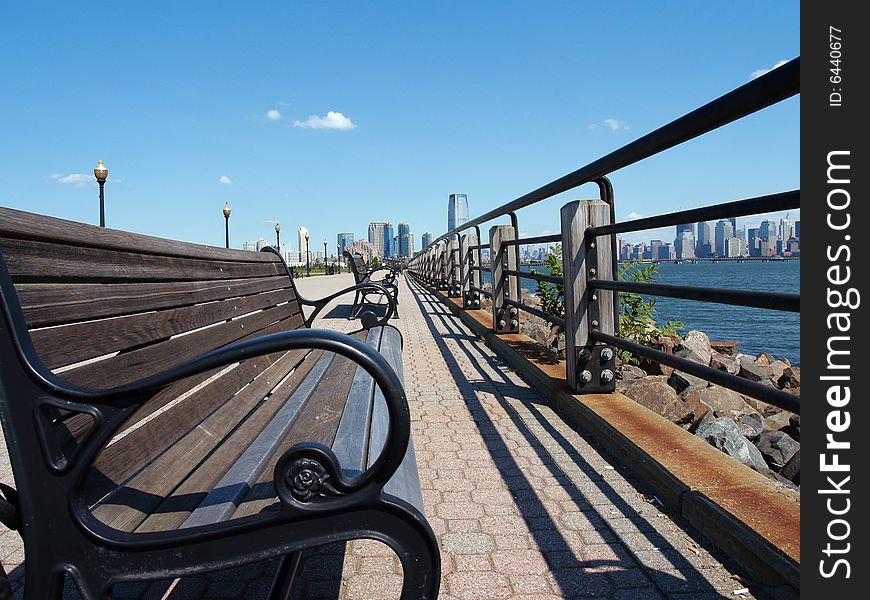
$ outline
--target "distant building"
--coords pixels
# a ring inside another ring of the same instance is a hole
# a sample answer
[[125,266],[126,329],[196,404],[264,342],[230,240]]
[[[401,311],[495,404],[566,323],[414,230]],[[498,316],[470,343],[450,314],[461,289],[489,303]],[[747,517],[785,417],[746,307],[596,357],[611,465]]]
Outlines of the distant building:
[[665,245],[663,241],[655,239],[657,240],[651,240],[649,248],[650,258],[659,258],[659,248]]
[[[387,256],[385,253],[389,248],[389,244],[385,239],[385,231],[388,224],[387,222],[370,222],[368,229],[368,242],[374,246],[376,256],[382,257]],[[392,225],[390,224],[390,229],[392,229]],[[392,237],[392,232],[389,233]]]
[[450,231],[463,224],[469,220],[469,214],[468,203],[466,194],[450,194],[448,204],[448,217],[447,230]]
[[724,256],[729,257],[739,257],[745,255],[745,244],[743,240],[735,237],[731,237],[726,240],[724,248],[725,252]]
[[261,242],[266,243],[262,238],[259,240],[249,240],[244,242],[242,248],[247,251],[259,251],[258,244]]
[[424,232],[421,238],[422,249],[424,249],[430,245],[431,245],[434,238],[433,234],[429,232]]
[[760,228],[748,228],[747,243],[747,252],[750,257],[756,257],[761,256],[761,243]]
[[301,262],[305,263],[309,257],[310,247],[309,248],[310,235],[308,229],[304,226],[299,228],[298,233],[298,245]]
[[787,240],[790,238],[795,237],[795,227],[793,222],[786,217],[780,220],[779,234],[780,240]]
[[383,257],[390,258],[394,257],[396,254],[394,228],[392,222],[386,222],[384,225],[384,250]]
[[778,238],[776,221],[770,220],[766,220],[761,223],[759,232],[761,240],[767,240],[775,246],[775,243]]
[[352,254],[357,253],[361,254],[366,262],[368,262],[375,256],[377,256],[377,250],[373,244],[364,240],[356,240],[350,245],[349,250]]
[[675,241],[674,245],[675,251],[675,258],[679,260],[687,260],[695,257],[695,244],[694,237],[691,230],[684,230],[681,234]]
[[800,239],[800,222],[799,220],[795,222],[795,237],[799,239]]
[[706,222],[699,222],[697,225],[697,234],[695,238],[695,256],[703,258],[712,254],[712,238],[710,225]]
[[343,254],[344,250],[352,245],[354,241],[354,234],[351,232],[343,232],[337,234],[337,246],[339,250],[339,254]]
[[400,258],[410,258],[413,253],[413,239],[411,236],[409,224],[399,222],[397,230],[397,239],[398,243],[397,248],[397,256]]
[[727,240],[734,237],[732,223],[726,219],[722,219],[716,224],[715,233],[715,255],[718,257],[722,257],[726,256],[726,248]]

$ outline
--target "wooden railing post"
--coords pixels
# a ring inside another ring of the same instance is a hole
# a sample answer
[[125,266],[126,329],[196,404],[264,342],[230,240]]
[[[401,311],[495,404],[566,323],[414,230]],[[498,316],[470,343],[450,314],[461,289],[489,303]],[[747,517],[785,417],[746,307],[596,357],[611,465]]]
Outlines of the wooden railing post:
[[[477,246],[479,242],[476,233],[469,233],[462,236],[460,242],[460,276],[464,310],[481,309],[481,296],[479,290],[481,286],[480,271],[471,269],[471,267],[479,267],[481,263],[479,249],[470,250],[470,246]],[[471,286],[478,289],[472,291]]]
[[574,390],[583,393],[609,392],[615,390],[615,352],[613,348],[594,343],[589,333],[596,330],[613,335],[615,327],[613,292],[608,290],[594,290],[589,287],[588,281],[598,278],[612,279],[612,266],[611,236],[592,238],[586,236],[587,228],[611,223],[609,204],[599,200],[569,202],[561,209],[562,247],[564,277],[567,384]]
[[451,239],[447,245],[448,259],[447,265],[448,276],[447,274],[448,297],[461,297],[461,284],[459,252],[459,239]]
[[516,253],[503,245],[504,241],[516,239],[516,232],[512,226],[495,226],[490,229],[489,237],[490,242],[492,289],[492,299],[493,331],[498,334],[519,332],[519,322],[518,309],[505,303],[505,299],[517,300],[515,276],[505,274],[504,270],[516,270],[518,267],[516,263]]

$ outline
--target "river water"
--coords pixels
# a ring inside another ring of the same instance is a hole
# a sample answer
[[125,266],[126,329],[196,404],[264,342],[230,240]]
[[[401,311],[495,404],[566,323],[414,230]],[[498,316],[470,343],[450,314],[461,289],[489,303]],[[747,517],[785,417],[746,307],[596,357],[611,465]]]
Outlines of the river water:
[[[740,351],[751,355],[766,351],[778,358],[785,357],[798,367],[800,363],[800,314],[760,309],[659,297],[656,300],[656,321],[678,320],[684,324],[683,333],[692,329],[704,331],[715,341],[740,341]],[[658,265],[657,283],[678,285],[792,293],[800,293],[800,261],[778,261],[770,262],[748,261],[741,263],[722,262],[718,263],[675,264],[665,263]],[[522,286],[536,292],[536,283],[530,280],[523,280]],[[536,269],[546,273],[546,268],[522,266],[522,270]]]

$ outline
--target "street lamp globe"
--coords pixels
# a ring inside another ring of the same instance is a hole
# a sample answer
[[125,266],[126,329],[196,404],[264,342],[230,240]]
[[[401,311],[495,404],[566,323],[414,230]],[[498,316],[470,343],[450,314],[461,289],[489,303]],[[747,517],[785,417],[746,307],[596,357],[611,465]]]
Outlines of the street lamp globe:
[[94,167],[94,174],[96,178],[99,183],[103,183],[107,180],[108,170],[102,160],[98,160],[98,164]]
[[228,207],[228,203],[229,202],[225,203],[225,206],[222,211],[226,219],[230,218],[231,210],[229,206]]

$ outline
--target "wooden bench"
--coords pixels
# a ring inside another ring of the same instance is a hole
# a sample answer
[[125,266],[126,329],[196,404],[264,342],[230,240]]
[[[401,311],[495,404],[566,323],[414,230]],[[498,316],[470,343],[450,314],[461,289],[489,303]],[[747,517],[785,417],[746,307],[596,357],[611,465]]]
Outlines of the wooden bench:
[[[60,598],[64,575],[71,576],[86,599],[103,599],[118,582],[173,578],[282,556],[270,598],[286,598],[301,549],[343,540],[372,537],[395,549],[404,568],[403,598],[436,598],[440,580],[440,551],[424,515],[403,385],[400,331],[367,313],[363,330],[351,335],[308,328],[317,312],[342,292],[387,291],[367,282],[314,302],[300,297],[280,257],[272,250],[258,253],[202,246],[116,231],[0,207],[0,415],[17,488],[17,498],[6,498],[26,547],[25,598]],[[311,304],[315,310],[306,320],[302,304]]]
[[[396,283],[397,273],[389,267],[380,267],[370,270],[363,256],[359,253],[355,253],[345,250],[343,254],[347,260],[356,284],[376,283],[388,290],[394,301],[398,305],[398,288]],[[379,305],[381,300],[385,299],[386,295],[374,289],[362,289],[356,293],[351,310],[351,318],[356,318],[365,306]],[[376,279],[371,276],[378,271],[384,271],[383,277]],[[374,297],[374,302],[370,299]]]

